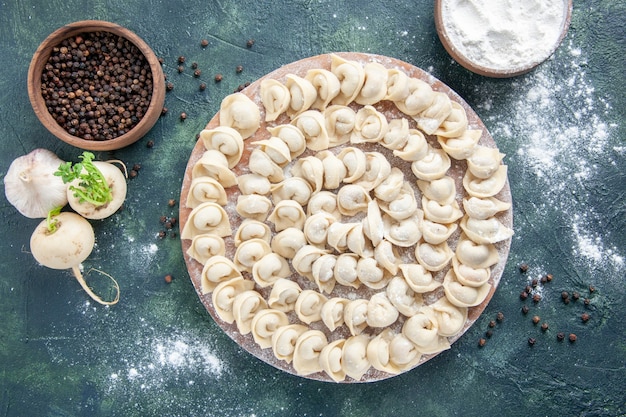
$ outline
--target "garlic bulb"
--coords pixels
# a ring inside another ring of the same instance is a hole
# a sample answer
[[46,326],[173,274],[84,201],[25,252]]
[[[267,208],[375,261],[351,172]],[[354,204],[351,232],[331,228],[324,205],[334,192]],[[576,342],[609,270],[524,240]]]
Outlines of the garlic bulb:
[[67,185],[63,183],[62,179],[54,174],[63,162],[57,155],[46,149],[38,148],[26,155],[16,158],[11,164],[4,178],[5,194],[8,201],[23,215],[30,218],[45,218],[51,209],[65,206],[68,202],[66,189]]

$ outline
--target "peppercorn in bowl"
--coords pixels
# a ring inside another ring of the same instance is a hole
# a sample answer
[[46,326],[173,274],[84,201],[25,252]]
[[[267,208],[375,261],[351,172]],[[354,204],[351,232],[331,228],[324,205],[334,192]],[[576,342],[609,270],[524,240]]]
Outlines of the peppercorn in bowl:
[[136,142],[152,128],[161,114],[165,97],[164,75],[158,59],[150,47],[135,33],[119,25],[105,21],[87,20],[69,24],[56,30],[43,41],[33,55],[28,72],[28,93],[34,112],[44,126],[56,137],[69,144],[82,149],[98,151],[119,149]]

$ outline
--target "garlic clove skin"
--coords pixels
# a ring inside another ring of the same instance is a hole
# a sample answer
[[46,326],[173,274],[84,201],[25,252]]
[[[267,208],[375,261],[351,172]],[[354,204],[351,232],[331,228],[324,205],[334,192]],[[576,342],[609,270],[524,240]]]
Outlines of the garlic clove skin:
[[53,175],[64,161],[48,149],[38,148],[29,153],[17,158],[12,162],[4,178],[5,194],[8,201],[23,215],[29,218],[45,218],[50,210],[67,205],[67,186],[60,177]]

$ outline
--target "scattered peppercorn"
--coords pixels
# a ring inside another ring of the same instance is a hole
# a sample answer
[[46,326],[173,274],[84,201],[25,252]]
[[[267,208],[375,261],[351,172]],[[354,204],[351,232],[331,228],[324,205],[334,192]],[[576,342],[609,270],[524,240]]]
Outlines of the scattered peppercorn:
[[496,326],[496,322],[493,320],[491,320],[488,324],[489,327],[492,328]]
[[569,298],[569,293],[567,291],[563,291],[561,294],[561,298],[564,300]]
[[167,217],[164,215],[160,216],[160,219],[159,219],[161,223],[165,223],[167,221]]
[[485,332],[485,336],[489,338],[491,338],[493,334],[493,331],[492,330],[488,330]]
[[135,178],[138,174],[138,172],[136,170],[132,169],[131,171],[130,169],[129,176],[131,178]]
[[526,286],[524,291],[528,293],[528,294],[532,293],[533,289],[534,288],[529,285]]
[[533,301],[534,303],[538,303],[541,299],[542,298],[540,294],[536,293],[533,296]]
[[239,73],[241,73],[243,71],[243,67],[242,65],[238,65],[236,68],[236,72]]
[[528,342],[529,346],[534,346],[536,343],[536,339],[531,337],[532,338],[528,338]]
[[588,298],[585,298],[584,301],[585,306],[589,306],[591,302],[592,301]]
[[159,64],[163,65],[164,61],[165,60],[161,57],[159,57],[158,60]]
[[179,56],[178,58],[178,62],[179,64],[183,64],[185,62],[186,58],[183,56]]
[[581,316],[581,321],[582,319],[583,323],[585,323],[590,319],[590,315],[587,313],[583,313]]
[[547,282],[551,282],[553,279],[553,275],[551,274],[547,274],[545,277]]
[[483,338],[480,338],[478,342],[478,346],[481,347],[485,346],[486,342],[487,341]]
[[154,141],[152,140],[148,140],[146,144],[147,148],[152,148],[154,145]]
[[249,39],[246,44],[247,48],[251,48],[254,44],[254,39]]
[[543,284],[547,283],[547,278],[546,276],[542,276],[540,280],[541,283]]
[[197,69],[198,68],[198,64],[197,62],[193,62],[191,65],[192,70],[193,69]]
[[549,327],[548,323],[544,322],[541,326],[541,330],[545,332],[546,331],[550,328]]
[[160,237],[161,239],[166,237],[166,232],[164,231],[159,231],[158,235],[159,239]]
[[200,91],[204,91],[206,88],[206,83],[202,82],[199,85],[199,89]]
[[539,282],[538,281],[537,279],[533,279],[531,282],[532,287],[535,288],[537,287]]
[[167,82],[166,85],[166,90],[168,91],[172,91],[174,88],[174,84],[170,82]]
[[187,114],[185,112],[181,112],[180,116],[180,120],[183,121],[187,119]]
[[170,207],[174,207],[176,204],[176,200],[174,199],[169,199],[168,204]]
[[166,115],[168,111],[168,108],[167,107],[163,107],[161,113],[161,115]]
[[504,319],[504,313],[502,312],[498,312],[496,315],[496,319],[498,322],[502,322]]
[[524,273],[528,271],[529,267],[528,264],[524,263],[521,263],[519,267],[520,272]]
[[199,69],[195,69],[194,72],[194,77],[198,78],[198,76],[199,78],[201,74],[201,70]]
[[164,224],[164,226],[167,230],[171,230],[173,227],[172,223],[170,221],[166,221]]
[[593,285],[589,285],[589,292],[591,293],[595,292],[595,287]]
[[558,341],[563,341],[565,337],[565,334],[562,332],[558,332],[556,336]]
[[216,74],[214,78],[215,82],[219,82],[222,81],[223,77],[222,74],[218,74],[220,73]]
[[184,72],[184,66],[180,65],[177,69],[178,73],[180,73]]
[[529,307],[525,305],[521,308],[523,309],[521,310],[523,314],[527,314],[529,311]]
[[571,343],[574,343],[577,339],[577,338],[576,334],[572,333],[570,333],[568,338]]
[[536,315],[534,317],[533,315],[532,321],[535,325],[539,323],[540,319],[540,317]]
[[206,39],[202,39],[200,44],[203,48],[208,46],[209,45],[209,41]]
[[165,275],[164,280],[167,284],[171,283],[173,279],[172,275],[169,274]]
[[520,294],[520,299],[522,300],[526,300],[528,297],[528,293],[526,291],[522,291]]
[[176,238],[177,237],[177,233],[174,231],[173,230],[170,234],[171,239],[172,238]]
[[575,290],[572,294],[572,298],[575,302],[576,301],[580,298],[580,294],[576,291]]

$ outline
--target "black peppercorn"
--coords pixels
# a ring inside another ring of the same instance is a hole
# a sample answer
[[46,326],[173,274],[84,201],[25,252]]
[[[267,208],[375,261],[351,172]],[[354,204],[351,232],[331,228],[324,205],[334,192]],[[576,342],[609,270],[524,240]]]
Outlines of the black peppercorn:
[[222,74],[216,74],[214,78],[215,82],[219,82],[222,81],[223,77]]
[[523,314],[527,314],[529,311],[529,307],[525,305],[521,308],[523,309],[521,310]]
[[492,328],[496,326],[496,322],[493,320],[491,320],[488,324],[489,327]]
[[178,65],[177,71],[180,73],[184,72],[184,66],[180,65],[179,67]]
[[548,323],[544,322],[541,326],[541,330],[545,332],[546,331],[547,331],[549,327]]
[[183,121],[187,119],[187,114],[185,112],[181,112],[180,116],[180,120]]
[[519,267],[520,272],[524,273],[528,271],[529,267],[528,264],[524,263],[521,263]]
[[174,199],[169,199],[168,202],[168,206],[173,207],[176,205],[176,200]]
[[565,334],[562,332],[558,332],[556,336],[558,341],[563,341],[565,337]]
[[185,61],[186,60],[184,56],[179,56],[178,58],[178,62],[179,64],[183,64]]
[[590,319],[590,315],[588,313],[584,313],[581,315],[581,319],[583,323],[585,323]]
[[167,82],[166,85],[166,90],[168,91],[172,91],[174,88],[174,84],[170,82]]
[[496,315],[496,319],[498,322],[502,322],[504,319],[504,313],[502,312],[498,312]]
[[243,67],[242,65],[238,65],[236,68],[236,72],[239,73],[241,73],[243,71]]
[[573,333],[571,333],[568,338],[571,343],[573,343],[577,340],[577,336]]
[[194,71],[194,77],[200,77],[201,73],[201,70],[197,69],[195,70]]
[[481,347],[485,346],[486,342],[486,341],[484,338],[480,338],[478,342],[479,347]]
[[531,337],[532,338],[528,338],[528,342],[529,346],[534,346],[536,343],[536,339]]
[[193,62],[191,65],[192,70],[193,69],[197,69],[198,68],[198,64],[197,62]]
[[534,317],[533,315],[532,321],[535,325],[539,323],[540,319],[540,317],[536,315]]
[[200,91],[204,91],[206,88],[206,83],[202,82],[199,85],[199,89]]
[[147,148],[152,148],[154,145],[154,141],[152,140],[148,140],[146,144]]
[[208,46],[209,45],[209,41],[206,39],[202,39],[200,44],[203,48]]
[[255,41],[253,39],[249,39],[246,44],[247,48],[251,48],[254,44]]

